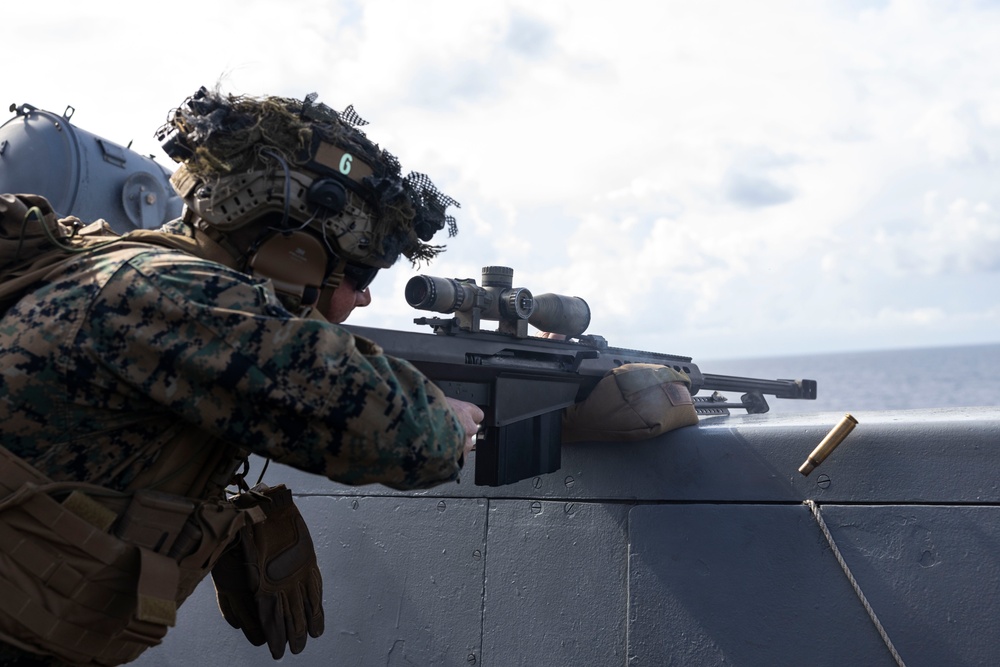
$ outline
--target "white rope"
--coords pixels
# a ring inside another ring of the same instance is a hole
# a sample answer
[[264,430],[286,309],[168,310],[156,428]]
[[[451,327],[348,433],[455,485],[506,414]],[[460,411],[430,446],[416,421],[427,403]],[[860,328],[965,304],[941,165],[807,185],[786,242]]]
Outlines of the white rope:
[[854,590],[896,663],[900,667],[906,666],[893,644],[887,633],[854,576],[836,544],[832,535],[820,513],[818,505],[811,499],[804,502],[809,508],[828,542],[834,555]]

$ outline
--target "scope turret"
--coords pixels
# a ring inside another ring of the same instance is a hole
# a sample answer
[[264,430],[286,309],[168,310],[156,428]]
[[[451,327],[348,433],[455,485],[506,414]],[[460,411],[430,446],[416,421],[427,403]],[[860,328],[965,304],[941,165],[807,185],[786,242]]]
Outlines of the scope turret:
[[474,279],[452,279],[421,275],[410,279],[405,287],[405,298],[413,308],[443,313],[455,313],[460,328],[474,332],[479,331],[482,319],[499,321],[499,332],[526,338],[528,323],[540,330],[570,336],[577,336],[583,333],[589,325],[590,309],[583,299],[555,294],[545,294],[535,297],[527,288],[513,288],[513,269],[501,266],[487,266],[482,269],[482,286],[477,285]]

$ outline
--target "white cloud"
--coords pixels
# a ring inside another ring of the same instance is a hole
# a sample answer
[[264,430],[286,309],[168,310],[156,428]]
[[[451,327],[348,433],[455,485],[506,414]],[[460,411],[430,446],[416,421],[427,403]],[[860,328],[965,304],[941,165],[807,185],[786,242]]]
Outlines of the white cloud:
[[[4,89],[12,101],[59,111],[71,103],[81,128],[160,156],[153,134],[169,109],[197,88],[224,76],[224,87],[241,93],[318,94],[337,109],[352,103],[370,122],[369,135],[399,156],[404,168],[428,172],[442,190],[460,201],[458,237],[447,241],[449,252],[422,272],[450,277],[476,277],[484,264],[507,264],[532,291],[576,294],[592,302],[594,331],[621,345],[721,356],[909,345],[914,337],[942,343],[996,340],[1000,314],[978,294],[1000,287],[1000,98],[995,44],[1000,12],[987,3],[943,3],[926,0],[805,3],[788,0],[686,2],[622,0],[609,12],[605,3],[583,0],[471,3],[458,0],[334,2],[296,0],[276,11],[274,3],[219,0],[180,15],[163,8],[123,12],[113,3],[54,1],[43,17],[22,2],[6,9],[9,52],[24,55],[5,71]],[[413,272],[401,267],[394,278],[377,281],[377,301],[359,320],[406,327],[413,315],[402,302],[402,285]]]

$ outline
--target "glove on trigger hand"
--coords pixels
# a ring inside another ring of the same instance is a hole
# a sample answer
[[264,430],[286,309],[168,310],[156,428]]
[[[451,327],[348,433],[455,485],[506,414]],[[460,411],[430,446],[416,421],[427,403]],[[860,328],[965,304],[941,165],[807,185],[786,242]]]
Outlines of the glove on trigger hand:
[[309,532],[292,499],[291,492],[283,485],[271,488],[259,484],[249,493],[234,500],[238,506],[258,505],[268,517],[263,522],[243,528],[238,539],[219,561],[212,572],[217,588],[220,610],[231,625],[242,630],[249,641],[257,646],[267,643],[273,658],[278,659],[283,656],[286,643],[293,654],[302,652],[308,636],[319,637],[324,630],[324,616],[322,606],[322,582]]

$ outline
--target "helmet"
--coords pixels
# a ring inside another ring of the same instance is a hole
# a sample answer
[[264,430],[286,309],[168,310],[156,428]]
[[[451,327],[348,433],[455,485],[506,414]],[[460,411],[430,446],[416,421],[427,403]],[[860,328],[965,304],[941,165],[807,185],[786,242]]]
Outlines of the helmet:
[[[390,267],[402,254],[414,263],[433,258],[445,248],[428,243],[437,231],[448,225],[450,237],[457,233],[454,218],[446,213],[447,207],[460,204],[438,191],[426,175],[413,172],[402,178],[398,159],[369,140],[357,127],[368,124],[350,107],[340,113],[317,101],[315,92],[300,100],[271,96],[259,98],[227,95],[202,88],[173,111],[156,134],[168,156],[181,164],[170,181],[199,225],[230,238],[236,233],[252,242],[239,250],[250,269],[259,265],[255,258],[274,243],[280,250],[266,253],[265,262],[285,265],[258,271],[274,279],[280,293],[282,277],[303,276],[301,268],[287,262],[290,253],[308,261],[309,282],[335,286],[346,273],[368,281],[378,269]],[[319,250],[326,263],[314,259]]]

